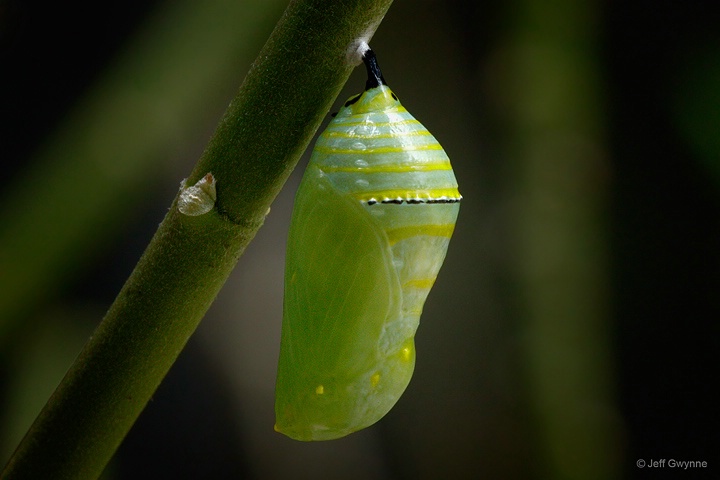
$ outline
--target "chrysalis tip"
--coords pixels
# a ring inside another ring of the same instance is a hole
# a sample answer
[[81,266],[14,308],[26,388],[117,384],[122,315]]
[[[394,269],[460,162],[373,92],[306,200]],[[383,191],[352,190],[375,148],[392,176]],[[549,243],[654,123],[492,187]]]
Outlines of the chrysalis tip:
[[387,85],[378,64],[376,56],[372,49],[368,48],[363,55],[363,62],[366,67],[368,78],[366,84],[366,90],[378,87],[381,85]]

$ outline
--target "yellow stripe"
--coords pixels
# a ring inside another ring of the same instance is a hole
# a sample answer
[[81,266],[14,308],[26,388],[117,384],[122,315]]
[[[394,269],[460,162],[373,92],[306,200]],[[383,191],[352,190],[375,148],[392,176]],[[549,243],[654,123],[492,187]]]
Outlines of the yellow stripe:
[[417,190],[398,189],[394,190],[386,190],[354,193],[353,196],[360,201],[366,202],[373,199],[379,202],[386,200],[392,200],[396,199],[411,200],[418,198],[424,200],[438,200],[442,198],[453,199],[460,199],[461,196],[456,188],[447,188],[445,189]]
[[332,131],[328,130],[323,133],[323,136],[336,138],[357,139],[374,139],[393,138],[415,136],[431,136],[430,132],[426,130],[416,130],[404,132],[380,134],[365,135],[354,133],[348,133],[344,131]]
[[421,125],[419,121],[415,119],[406,119],[408,120],[403,120],[387,122],[375,122],[366,120],[345,122],[335,121],[331,122],[328,126],[328,128],[333,128],[337,126],[357,126],[364,125],[376,127],[387,127],[391,125],[395,126],[398,125]]
[[436,277],[431,278],[422,278],[410,280],[406,282],[402,285],[402,288],[410,288],[427,289],[431,289],[435,282]]
[[443,150],[441,146],[437,143],[433,143],[429,144],[412,146],[384,147],[361,149],[341,149],[316,145],[314,151],[318,153],[331,155],[332,154],[350,154],[352,155],[379,154],[412,151],[422,151]]
[[445,161],[444,162],[418,165],[393,165],[387,164],[362,167],[356,166],[320,166],[321,170],[326,173],[339,172],[362,173],[397,173],[410,172],[433,171],[453,170],[449,162]]
[[400,241],[417,236],[435,236],[449,238],[451,237],[454,230],[455,224],[447,224],[435,225],[431,224],[429,225],[416,225],[391,229],[386,231],[390,244],[393,245]]

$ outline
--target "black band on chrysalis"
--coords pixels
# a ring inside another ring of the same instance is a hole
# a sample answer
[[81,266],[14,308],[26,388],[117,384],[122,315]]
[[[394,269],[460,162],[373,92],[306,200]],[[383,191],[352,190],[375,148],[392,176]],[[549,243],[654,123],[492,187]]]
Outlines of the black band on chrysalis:
[[366,84],[366,91],[380,86],[381,85],[387,85],[383,77],[374,52],[370,48],[363,54],[363,61],[366,67],[368,78]]

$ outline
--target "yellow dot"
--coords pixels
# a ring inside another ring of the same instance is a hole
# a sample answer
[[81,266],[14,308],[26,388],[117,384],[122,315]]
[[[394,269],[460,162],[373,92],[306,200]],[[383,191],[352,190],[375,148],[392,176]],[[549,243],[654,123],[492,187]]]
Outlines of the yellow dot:
[[402,349],[401,354],[402,352],[402,359],[405,361],[410,361],[412,357],[412,350],[410,346],[407,346]]
[[374,373],[376,374],[372,375],[370,379],[371,385],[373,387],[377,386],[381,378],[380,373]]
[[316,394],[320,395],[324,394],[324,386],[322,385],[318,385],[315,390]]

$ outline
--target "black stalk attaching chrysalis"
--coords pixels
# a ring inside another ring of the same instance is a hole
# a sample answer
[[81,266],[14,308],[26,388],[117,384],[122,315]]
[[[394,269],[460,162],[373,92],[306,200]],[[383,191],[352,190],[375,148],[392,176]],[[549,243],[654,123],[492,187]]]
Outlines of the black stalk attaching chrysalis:
[[381,85],[387,85],[379,67],[375,53],[370,49],[368,49],[363,56],[363,61],[366,67],[368,77],[365,90],[369,90],[373,88],[377,88]]

